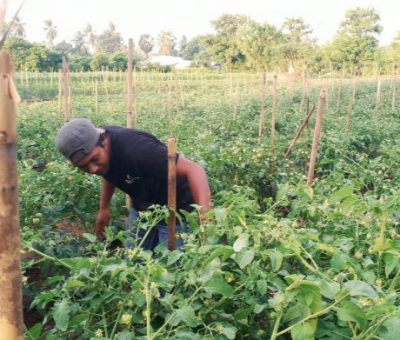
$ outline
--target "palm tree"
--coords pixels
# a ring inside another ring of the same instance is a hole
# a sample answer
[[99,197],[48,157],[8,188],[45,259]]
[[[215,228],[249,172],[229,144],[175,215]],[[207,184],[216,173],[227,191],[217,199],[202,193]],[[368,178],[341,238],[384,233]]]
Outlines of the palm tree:
[[52,20],[50,19],[46,20],[45,21],[45,25],[44,29],[46,32],[47,42],[47,46],[49,49],[53,49],[54,43],[54,39],[56,38],[57,34],[57,27],[53,25]]
[[95,52],[96,38],[96,37],[93,31],[92,25],[88,23],[85,28],[83,32],[83,34],[85,38],[87,46],[87,50],[92,54]]
[[25,33],[25,23],[22,22],[18,16],[17,16],[14,21],[10,30],[9,36],[12,37],[24,38],[26,34]]
[[74,44],[74,50],[78,55],[83,56],[87,55],[88,53],[87,49],[86,48],[84,39],[84,35],[82,32],[78,31],[75,35],[73,40],[72,41]]

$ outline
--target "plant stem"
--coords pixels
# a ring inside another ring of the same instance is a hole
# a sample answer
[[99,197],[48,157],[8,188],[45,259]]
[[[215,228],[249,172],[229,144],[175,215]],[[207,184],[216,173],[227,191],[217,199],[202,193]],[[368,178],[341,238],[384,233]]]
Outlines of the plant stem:
[[281,319],[283,315],[283,311],[280,311],[275,321],[272,335],[271,336],[270,340],[275,340],[277,336],[277,332],[278,332]]
[[32,247],[28,247],[29,250],[39,255],[44,258],[45,258],[54,262],[56,262],[69,269],[73,269],[73,267],[65,263],[61,260],[55,257],[50,256]]
[[350,295],[348,294],[346,294],[338,300],[336,301],[332,304],[324,309],[320,311],[310,315],[303,319],[299,321],[287,328],[275,334],[277,336],[279,336],[290,331],[297,325],[305,322],[311,319],[313,319],[325,314],[328,312],[335,306],[345,298]]

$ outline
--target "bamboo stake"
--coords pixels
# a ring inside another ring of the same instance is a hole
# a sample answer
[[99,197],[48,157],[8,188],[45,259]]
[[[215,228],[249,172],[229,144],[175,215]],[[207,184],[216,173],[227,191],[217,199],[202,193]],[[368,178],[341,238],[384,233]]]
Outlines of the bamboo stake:
[[174,137],[169,137],[168,140],[168,205],[169,209],[168,232],[168,249],[172,251],[176,249],[176,187],[176,143]]
[[96,78],[95,83],[95,113],[97,117],[97,115],[99,110],[99,106],[98,91],[98,82]]
[[62,72],[63,71],[59,70],[58,77],[58,117],[61,119],[62,100]]
[[392,91],[392,107],[391,105],[392,112],[395,112],[396,108],[396,98],[397,82],[397,77],[395,73],[393,80]]
[[275,140],[276,120],[277,100],[277,77],[278,76],[274,75],[273,80],[272,104],[271,121],[271,130],[270,141],[272,153],[271,158],[272,159],[271,164],[271,173],[275,173]]
[[[127,80],[127,91],[128,95],[127,102],[127,113],[126,117],[127,123],[127,128],[132,128],[132,107],[133,101],[132,72],[133,50],[133,40],[129,38],[128,45],[128,59]],[[132,205],[132,201],[129,195],[126,195],[126,206],[129,211]]]
[[62,71],[63,79],[63,89],[64,109],[64,120],[65,122],[69,121],[69,104],[68,93],[69,95],[68,86],[68,78],[67,74],[68,70],[67,62],[65,57],[63,57]]
[[382,80],[378,79],[377,86],[376,98],[375,105],[375,115],[378,115],[379,113],[381,101],[381,81]]
[[340,114],[340,108],[341,98],[341,94],[343,79],[343,73],[342,71],[342,75],[340,79],[339,78],[339,83],[337,95],[336,112],[338,114]]
[[297,130],[293,139],[286,150],[284,155],[287,158],[296,144],[299,138],[301,133],[307,124],[313,113],[315,109],[315,106],[314,106],[307,115],[300,126]]
[[322,88],[320,94],[317,115],[315,125],[313,142],[311,152],[307,180],[307,185],[312,187],[314,176],[314,174],[317,156],[318,147],[320,136],[322,125],[322,121],[324,109],[325,109],[327,93],[326,89]]
[[23,324],[21,278],[20,253],[19,206],[18,190],[17,169],[16,144],[17,140],[16,123],[16,106],[19,101],[19,96],[15,88],[12,77],[13,69],[10,58],[7,54],[0,54],[0,91],[2,95],[0,97],[0,238],[2,241],[0,243],[0,338],[6,340],[16,340],[23,339]]
[[352,96],[349,102],[346,119],[346,131],[349,131],[350,127],[351,119],[351,115],[355,101],[356,89],[356,81],[354,77],[353,81],[352,92]]
[[264,70],[261,74],[260,83],[260,109],[259,130],[259,143],[261,143],[263,138],[265,134],[265,94],[266,78],[266,74]]

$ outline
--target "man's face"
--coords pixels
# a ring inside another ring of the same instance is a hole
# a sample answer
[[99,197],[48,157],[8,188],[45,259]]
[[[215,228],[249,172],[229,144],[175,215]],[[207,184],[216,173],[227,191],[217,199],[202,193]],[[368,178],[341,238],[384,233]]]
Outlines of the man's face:
[[88,173],[103,176],[108,173],[110,157],[107,146],[95,146],[92,151],[79,161],[75,165],[81,170]]

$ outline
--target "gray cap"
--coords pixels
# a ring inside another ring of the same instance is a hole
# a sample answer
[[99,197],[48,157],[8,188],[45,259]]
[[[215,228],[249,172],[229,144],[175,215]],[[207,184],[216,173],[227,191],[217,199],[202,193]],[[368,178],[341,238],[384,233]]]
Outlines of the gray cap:
[[73,163],[77,163],[86,155],[90,153],[97,143],[101,134],[105,130],[94,127],[90,120],[82,118],[77,118],[71,120],[65,124],[58,132],[55,139],[58,150],[68,159]]

